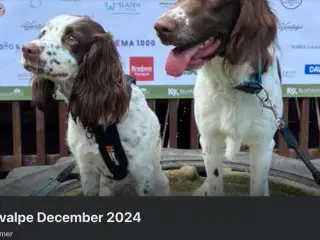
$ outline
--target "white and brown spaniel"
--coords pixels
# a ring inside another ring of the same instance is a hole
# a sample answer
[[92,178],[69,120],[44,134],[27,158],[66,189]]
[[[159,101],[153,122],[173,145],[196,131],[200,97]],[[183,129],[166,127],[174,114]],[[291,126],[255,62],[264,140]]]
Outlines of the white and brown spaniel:
[[[195,193],[195,195],[223,196],[223,160],[233,160],[242,143],[250,147],[251,178],[250,187],[250,195],[269,196],[268,176],[275,142],[273,138],[276,131],[275,118],[272,112],[261,107],[259,100],[255,94],[248,94],[236,89],[236,86],[249,80],[259,72],[259,60],[261,68],[263,87],[268,91],[270,100],[275,104],[280,115],[282,113],[282,101],[280,69],[276,55],[277,18],[271,9],[267,0],[180,0],[157,20],[155,27],[157,33],[163,44],[176,47],[169,53],[166,65],[167,74],[178,77],[187,69],[197,69],[197,77],[194,90],[195,112],[195,119],[201,136],[200,139],[207,176],[205,183]],[[261,97],[265,92],[260,92]]]
[[[54,95],[60,95],[69,106],[70,116],[68,121],[67,142],[78,163],[83,191],[86,196],[125,194],[122,188],[133,189],[134,194],[141,196],[150,195],[168,195],[170,191],[167,177],[163,173],[160,163],[161,153],[160,125],[157,117],[149,107],[143,94],[137,86],[132,85],[131,98],[128,93],[128,86],[125,79],[119,55],[112,37],[109,33],[105,32],[101,25],[85,16],[60,15],[50,20],[41,31],[38,38],[23,45],[22,61],[24,68],[32,73],[32,97],[37,108],[43,111],[50,102],[54,100]],[[105,176],[112,175],[103,160],[94,136],[91,132],[98,126],[106,127],[116,122],[122,144],[128,159],[128,176],[120,181],[111,180]],[[133,194],[130,190],[127,194]]]

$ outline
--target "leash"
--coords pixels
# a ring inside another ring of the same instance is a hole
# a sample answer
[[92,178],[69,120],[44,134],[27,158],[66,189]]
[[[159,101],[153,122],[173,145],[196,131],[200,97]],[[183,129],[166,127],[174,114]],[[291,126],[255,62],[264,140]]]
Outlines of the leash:
[[[233,88],[249,94],[255,94],[259,98],[261,107],[271,110],[273,112],[275,119],[277,128],[278,128],[283,138],[289,147],[293,148],[300,160],[304,163],[307,168],[311,173],[316,183],[320,186],[320,173],[318,169],[314,166],[306,155],[302,152],[300,148],[297,140],[280,115],[276,109],[276,107],[269,98],[269,95],[262,85],[262,76],[261,57],[259,57],[258,64],[258,72],[255,79],[250,80],[240,84]],[[258,94],[262,91],[264,92],[266,97],[264,98]]]
[[[128,174],[128,160],[124,150],[122,146],[119,134],[117,128],[116,124],[112,124],[105,129],[101,126],[94,130],[94,134],[101,154],[105,163],[112,175],[113,176],[105,176],[111,179],[118,181],[124,179]],[[72,173],[77,164],[75,161],[74,161],[61,171],[56,178],[50,178],[48,182],[42,187],[36,190],[33,190],[28,196],[38,196],[42,193],[49,188],[48,192],[43,195],[48,196],[62,183],[68,180],[80,179],[80,175],[77,173]],[[129,99],[131,96],[132,91],[131,84],[136,85],[136,80],[132,76],[125,74],[125,77],[127,81]]]
[[311,173],[315,181],[319,186],[320,184],[320,173],[318,169],[313,165],[306,155],[302,152],[300,148],[297,140],[280,115],[276,109],[275,105],[273,104],[269,98],[268,92],[261,86],[261,87],[267,97],[264,98],[258,95],[260,94],[256,92],[256,96],[260,99],[260,103],[262,107],[268,109],[272,111],[274,115],[277,127],[286,143],[292,148],[293,148],[297,155]]
[[80,178],[79,174],[73,173],[72,172],[75,167],[76,167],[77,163],[75,161],[71,163],[58,174],[56,178],[50,179],[49,178],[50,181],[44,185],[44,186],[37,190],[33,190],[29,195],[30,196],[37,196],[43,192],[48,188],[51,187],[51,189],[43,196],[47,196],[51,194],[59,185],[60,184],[68,180],[80,179]]

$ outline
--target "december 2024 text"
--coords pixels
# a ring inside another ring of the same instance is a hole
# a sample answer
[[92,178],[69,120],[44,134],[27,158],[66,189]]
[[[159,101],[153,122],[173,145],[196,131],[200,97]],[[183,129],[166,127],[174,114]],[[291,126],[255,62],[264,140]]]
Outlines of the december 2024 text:
[[78,214],[48,214],[43,212],[39,212],[35,215],[31,214],[20,214],[16,212],[8,214],[0,214],[0,223],[10,223],[20,225],[26,223],[104,223],[102,222],[109,223],[140,223],[142,219],[141,212],[108,212],[104,214],[91,214],[83,212]]

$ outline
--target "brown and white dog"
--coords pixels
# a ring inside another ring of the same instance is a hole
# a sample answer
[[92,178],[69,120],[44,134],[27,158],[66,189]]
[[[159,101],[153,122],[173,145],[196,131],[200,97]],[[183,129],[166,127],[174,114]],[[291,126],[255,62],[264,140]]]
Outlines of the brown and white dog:
[[[269,195],[268,178],[274,144],[273,136],[277,130],[273,113],[261,107],[257,96],[245,93],[235,89],[235,86],[249,80],[259,72],[258,65],[261,60],[262,84],[280,114],[282,113],[282,102],[280,69],[276,55],[276,48],[277,18],[271,9],[267,0],[180,0],[157,20],[155,27],[156,32],[163,44],[176,47],[169,53],[166,65],[166,70],[169,75],[179,77],[186,69],[197,69],[197,78],[194,89],[195,115],[196,122],[201,136],[200,139],[207,176],[205,183],[196,191],[194,195],[223,195],[223,160],[233,160],[242,143],[250,147],[251,178],[250,187],[250,195]],[[261,92],[262,97],[265,92]]]
[[[149,107],[143,94],[137,86],[132,85],[131,99],[129,96],[119,54],[110,33],[105,32],[101,25],[84,16],[59,15],[50,20],[41,31],[38,38],[23,45],[22,61],[23,67],[32,73],[32,98],[36,106],[43,111],[50,102],[54,100],[54,95],[60,95],[69,106],[70,116],[68,121],[67,142],[71,151],[76,158],[80,171],[82,187],[86,196],[126,194],[122,188],[132,189],[138,196],[157,195],[169,195],[169,181],[162,171],[160,163],[161,153],[160,125],[157,117]],[[99,125],[105,127],[116,122],[122,144],[128,159],[128,176],[120,181],[110,180],[107,176],[112,175],[103,160],[101,155],[92,130]]]

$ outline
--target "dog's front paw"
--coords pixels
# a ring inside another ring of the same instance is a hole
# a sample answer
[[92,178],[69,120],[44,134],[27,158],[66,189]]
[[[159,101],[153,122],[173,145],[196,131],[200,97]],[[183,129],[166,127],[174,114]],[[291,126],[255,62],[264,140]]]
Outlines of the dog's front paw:
[[193,196],[208,196],[208,185],[206,180],[202,185],[203,186],[201,186],[193,192]]
[[223,187],[223,185],[211,185],[211,187],[208,183],[208,180],[206,179],[204,183],[203,183],[201,187],[200,187],[194,191],[193,196],[224,196]]

